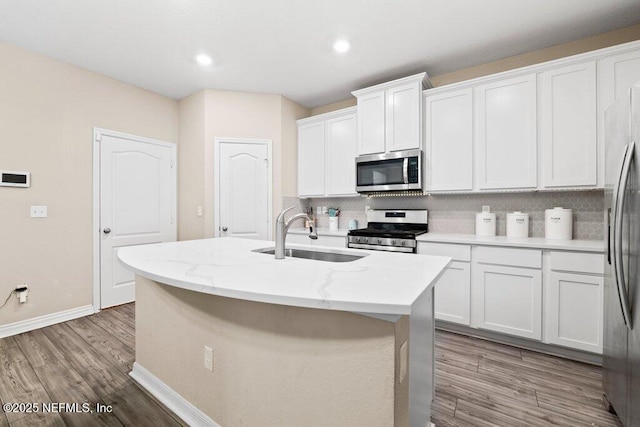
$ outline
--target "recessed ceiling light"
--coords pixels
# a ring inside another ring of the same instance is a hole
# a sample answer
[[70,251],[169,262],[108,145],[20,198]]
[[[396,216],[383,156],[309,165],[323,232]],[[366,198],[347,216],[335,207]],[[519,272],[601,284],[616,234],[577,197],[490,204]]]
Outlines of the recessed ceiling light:
[[198,64],[202,66],[207,66],[211,65],[213,61],[211,57],[209,55],[205,54],[199,54],[195,56],[195,59]]
[[350,47],[350,45],[348,41],[344,40],[339,40],[335,42],[333,46],[334,50],[338,53],[344,53],[348,51]]

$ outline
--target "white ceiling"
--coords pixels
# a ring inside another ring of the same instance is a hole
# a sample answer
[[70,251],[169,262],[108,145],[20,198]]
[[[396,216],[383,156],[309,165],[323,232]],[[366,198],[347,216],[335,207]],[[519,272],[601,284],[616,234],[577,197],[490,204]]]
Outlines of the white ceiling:
[[[640,0],[0,0],[0,40],[48,55],[61,60],[179,100],[203,88],[282,94],[308,108],[348,98],[352,90],[422,71],[432,76],[640,23]],[[332,51],[332,42],[341,37],[351,41],[351,50],[344,56]],[[193,56],[201,51],[214,57],[214,65],[205,69],[195,63]]]

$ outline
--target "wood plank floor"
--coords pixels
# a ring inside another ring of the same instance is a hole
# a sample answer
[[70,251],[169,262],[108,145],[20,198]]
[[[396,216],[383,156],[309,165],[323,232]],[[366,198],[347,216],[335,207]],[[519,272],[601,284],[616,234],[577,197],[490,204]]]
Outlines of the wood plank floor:
[[178,426],[182,425],[171,413],[135,385],[128,375],[135,359],[134,310],[133,303],[105,310],[97,314],[0,340],[0,400],[4,403],[50,402],[77,403],[89,402],[91,408],[95,409],[97,404],[110,405],[114,410],[110,413],[82,413],[74,412],[42,413],[6,412],[0,412],[0,426],[91,426],[96,425],[119,426]]
[[432,420],[438,427],[455,426],[621,426],[619,420],[605,410],[602,401],[602,368],[487,341],[441,331],[436,332],[436,397],[432,409]]
[[[102,311],[98,314],[0,340],[0,399],[2,403],[35,402],[89,403],[93,409],[98,404],[113,406],[113,413],[40,413],[0,412],[0,426],[88,426],[97,425],[120,426],[177,426],[182,424],[171,413],[135,385],[128,375],[135,358],[134,305],[130,304]],[[436,335],[436,392],[432,420],[437,427],[456,426],[622,426],[616,418],[604,410],[601,400],[601,368],[469,337],[438,331]]]

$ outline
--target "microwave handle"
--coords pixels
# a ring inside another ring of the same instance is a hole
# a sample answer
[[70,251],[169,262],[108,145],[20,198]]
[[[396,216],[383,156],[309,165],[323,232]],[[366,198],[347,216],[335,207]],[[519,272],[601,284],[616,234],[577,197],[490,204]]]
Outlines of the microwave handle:
[[403,160],[403,178],[404,184],[408,184],[409,183],[408,174],[408,160],[409,160],[406,156]]

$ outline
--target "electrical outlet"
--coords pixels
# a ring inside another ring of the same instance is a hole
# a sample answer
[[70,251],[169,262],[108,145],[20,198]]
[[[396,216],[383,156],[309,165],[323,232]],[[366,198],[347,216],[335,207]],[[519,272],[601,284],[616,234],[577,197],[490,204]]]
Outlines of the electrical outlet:
[[47,217],[47,206],[31,206],[30,209],[30,216],[33,218],[42,218]]
[[204,367],[210,371],[213,372],[213,349],[207,346],[204,346]]
[[19,302],[22,303],[26,303],[28,294],[28,290],[24,290],[24,291],[18,293]]
[[490,213],[490,206],[487,205],[483,205],[482,208],[482,212],[485,213]]
[[203,216],[203,210],[202,206],[198,206],[197,209],[197,216],[199,217]]

